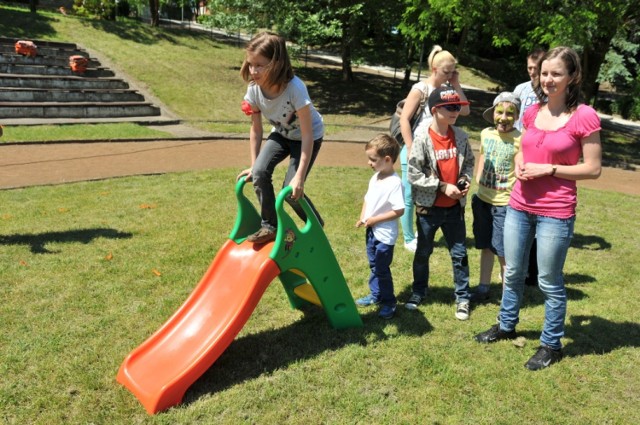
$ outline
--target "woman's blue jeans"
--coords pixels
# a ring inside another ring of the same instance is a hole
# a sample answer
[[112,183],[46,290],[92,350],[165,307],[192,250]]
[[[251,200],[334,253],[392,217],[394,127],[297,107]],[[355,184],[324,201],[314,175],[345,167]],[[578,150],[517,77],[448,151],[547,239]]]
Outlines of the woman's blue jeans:
[[[277,226],[277,218],[275,206],[275,193],[272,178],[276,166],[288,157],[291,157],[282,187],[286,187],[294,177],[298,169],[301,156],[301,142],[288,139],[275,132],[270,134],[262,146],[258,156],[252,168],[252,178],[254,189],[261,207],[262,226],[275,230]],[[305,212],[298,202],[287,196],[286,200],[303,222],[307,219]],[[322,138],[314,142],[307,172],[308,176],[322,144]],[[309,198],[305,194],[306,199],[322,226],[323,220]]]
[[561,339],[564,335],[564,323],[566,315],[567,297],[563,279],[563,268],[574,230],[575,217],[567,219],[559,219],[531,214],[508,207],[504,227],[504,237],[506,268],[504,279],[504,288],[499,317],[501,330],[513,331],[519,321],[519,312],[522,301],[525,281],[527,275],[529,252],[535,235],[537,242],[538,284],[545,298],[545,316],[543,329],[540,339],[541,343],[553,349],[558,349],[562,347]]
[[405,204],[404,213],[400,220],[403,233],[404,243],[411,243],[415,238],[413,223],[415,209],[412,196],[412,189],[411,184],[408,180],[408,157],[407,146],[404,144],[400,152],[401,174],[401,179],[404,191],[404,200]]
[[458,204],[449,208],[432,207],[427,214],[418,214],[416,224],[418,231],[417,249],[413,261],[413,280],[412,288],[413,292],[423,297],[427,295],[429,276],[429,260],[434,248],[434,242],[436,231],[441,228],[447,244],[452,263],[456,303],[470,300],[469,286],[469,269],[466,245],[466,228],[463,208]]

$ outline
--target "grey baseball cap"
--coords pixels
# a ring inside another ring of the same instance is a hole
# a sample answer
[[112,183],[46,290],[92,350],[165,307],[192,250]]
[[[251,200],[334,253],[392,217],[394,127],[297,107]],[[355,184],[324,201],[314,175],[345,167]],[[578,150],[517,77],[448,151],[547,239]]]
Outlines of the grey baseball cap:
[[515,105],[519,113],[521,103],[519,98],[515,96],[512,92],[505,92],[500,93],[493,101],[493,106],[485,110],[483,114],[483,118],[489,123],[494,124],[493,113],[494,115],[494,110],[497,105],[502,102],[509,102]]

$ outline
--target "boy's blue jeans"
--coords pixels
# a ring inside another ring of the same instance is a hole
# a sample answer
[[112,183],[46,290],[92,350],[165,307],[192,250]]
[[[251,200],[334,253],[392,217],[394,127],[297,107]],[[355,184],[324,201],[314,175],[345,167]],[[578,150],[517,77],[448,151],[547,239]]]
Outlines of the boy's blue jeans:
[[501,329],[507,331],[514,330],[519,320],[519,312],[522,301],[525,279],[527,274],[529,253],[535,235],[537,243],[538,285],[545,298],[545,317],[543,329],[540,339],[541,343],[553,349],[562,348],[561,339],[564,335],[564,323],[566,315],[567,299],[563,278],[563,268],[574,230],[575,217],[567,219],[560,219],[535,215],[508,207],[504,227],[504,238],[506,267],[504,279],[504,288],[499,317]]
[[407,159],[408,155],[407,148],[405,144],[400,151],[401,175],[401,179],[403,187],[405,204],[404,213],[400,219],[400,221],[403,233],[403,238],[405,243],[411,243],[415,238],[413,223],[415,207],[413,201],[411,184],[408,180],[408,163]]
[[[277,226],[277,218],[275,206],[275,193],[272,178],[275,167],[289,156],[290,158],[289,166],[286,173],[282,188],[286,187],[294,177],[299,166],[301,155],[301,141],[290,140],[273,131],[263,144],[252,168],[252,179],[254,187],[261,209],[262,226],[275,230]],[[293,201],[289,196],[286,200],[302,221],[306,221],[307,217],[304,211],[297,201]],[[307,171],[308,176],[322,144],[322,138],[314,141],[311,157]],[[321,224],[323,224],[321,217],[309,198],[305,194],[305,198]]]
[[394,249],[394,245],[387,245],[377,240],[374,235],[372,227],[367,227],[366,232],[366,248],[370,269],[369,286],[371,295],[383,305],[395,306],[397,302],[394,292],[394,288],[390,266],[393,259]]
[[458,204],[450,208],[430,207],[428,214],[418,214],[416,221],[418,235],[417,248],[413,263],[413,280],[412,288],[413,292],[423,297],[427,294],[429,278],[429,260],[434,248],[435,231],[441,228],[447,244],[452,263],[456,303],[470,300],[469,284],[469,269],[466,245],[466,228],[464,216],[464,209]]

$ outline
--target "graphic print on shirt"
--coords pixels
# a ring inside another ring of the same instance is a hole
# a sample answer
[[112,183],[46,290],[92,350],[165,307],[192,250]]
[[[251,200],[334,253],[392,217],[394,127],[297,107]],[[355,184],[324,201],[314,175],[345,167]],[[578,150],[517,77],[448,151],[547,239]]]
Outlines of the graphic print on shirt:
[[515,146],[510,143],[502,143],[494,138],[485,139],[485,160],[483,166],[483,171],[479,183],[480,185],[494,190],[503,191],[509,190],[509,176],[512,171],[513,163],[512,159],[515,154]]
[[279,122],[272,119],[269,119],[270,124],[275,128],[277,132],[278,132],[288,138],[289,132],[299,128],[299,123],[297,120],[297,115],[290,101],[288,101],[282,105],[282,110],[280,115],[282,118]]
[[452,159],[457,157],[457,147],[451,147],[453,148],[435,150],[435,156],[437,161],[444,161]]

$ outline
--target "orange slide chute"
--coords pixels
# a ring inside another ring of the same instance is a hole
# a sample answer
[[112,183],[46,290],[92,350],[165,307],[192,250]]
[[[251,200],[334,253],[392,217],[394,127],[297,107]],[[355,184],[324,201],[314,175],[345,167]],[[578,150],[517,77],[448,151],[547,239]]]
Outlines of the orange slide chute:
[[274,243],[259,245],[247,242],[239,244],[229,239],[220,250],[202,279],[184,303],[161,328],[127,356],[119,370],[117,380],[131,391],[141,402],[149,414],[153,414],[179,404],[188,388],[210,367],[232,342],[249,318],[269,284],[281,273],[278,266],[269,256]]

